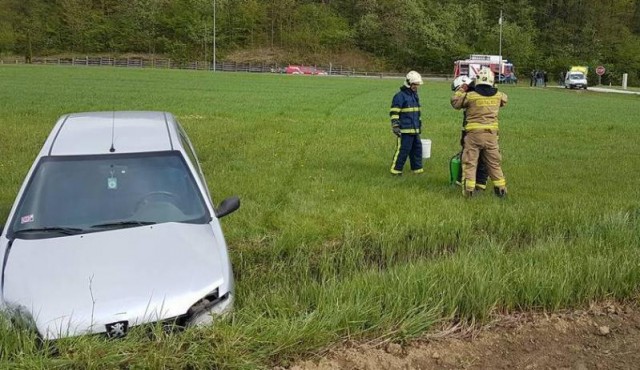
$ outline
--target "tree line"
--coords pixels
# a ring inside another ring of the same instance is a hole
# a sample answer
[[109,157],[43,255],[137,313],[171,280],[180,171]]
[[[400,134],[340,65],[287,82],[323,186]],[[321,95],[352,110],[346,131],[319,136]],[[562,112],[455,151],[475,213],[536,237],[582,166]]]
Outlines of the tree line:
[[638,84],[640,77],[640,0],[480,0],[476,1],[446,0],[126,0],[0,0],[0,54],[22,55],[28,60],[33,57],[67,53],[140,53],[166,56],[179,60],[210,60],[214,41],[214,21],[216,51],[221,59],[226,54],[240,49],[273,48],[296,51],[297,55],[334,53],[357,50],[381,61],[390,69],[401,71],[411,68],[430,73],[451,73],[453,60],[467,57],[471,54],[498,54],[501,45],[502,54],[514,64],[522,79],[533,69],[544,69],[552,72],[565,70],[571,65],[588,65],[592,72],[598,64],[607,67],[607,78],[618,83],[623,73],[629,73],[630,83]]

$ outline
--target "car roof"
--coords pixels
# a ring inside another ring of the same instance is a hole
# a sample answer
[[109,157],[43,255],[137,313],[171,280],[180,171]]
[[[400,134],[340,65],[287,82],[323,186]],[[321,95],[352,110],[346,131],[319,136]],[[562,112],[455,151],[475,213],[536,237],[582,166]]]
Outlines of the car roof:
[[91,112],[73,113],[62,116],[52,131],[43,150],[47,152],[41,154],[50,156],[148,152],[175,150],[180,143],[177,139],[178,125],[174,117],[170,113],[153,111],[111,111],[109,112]]

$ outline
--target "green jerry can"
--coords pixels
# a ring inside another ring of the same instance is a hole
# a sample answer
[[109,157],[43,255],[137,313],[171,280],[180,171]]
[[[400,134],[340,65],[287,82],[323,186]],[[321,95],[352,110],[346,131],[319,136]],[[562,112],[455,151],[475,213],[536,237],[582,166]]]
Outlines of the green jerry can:
[[450,183],[451,185],[455,184],[458,179],[460,179],[462,169],[461,160],[461,152],[457,152],[453,157],[452,156],[449,162],[450,178]]

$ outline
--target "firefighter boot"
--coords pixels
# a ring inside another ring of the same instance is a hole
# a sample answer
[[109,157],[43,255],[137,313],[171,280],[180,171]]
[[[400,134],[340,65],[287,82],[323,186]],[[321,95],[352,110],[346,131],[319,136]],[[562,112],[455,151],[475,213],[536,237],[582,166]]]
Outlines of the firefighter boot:
[[475,185],[475,181],[464,179],[462,185],[462,193],[465,198],[470,198],[474,196]]
[[496,196],[500,198],[504,198],[507,196],[507,192],[505,187],[494,187],[494,192]]
[[474,196],[475,194],[475,192],[473,188],[467,188],[464,186],[462,186],[462,193],[465,198],[470,198]]

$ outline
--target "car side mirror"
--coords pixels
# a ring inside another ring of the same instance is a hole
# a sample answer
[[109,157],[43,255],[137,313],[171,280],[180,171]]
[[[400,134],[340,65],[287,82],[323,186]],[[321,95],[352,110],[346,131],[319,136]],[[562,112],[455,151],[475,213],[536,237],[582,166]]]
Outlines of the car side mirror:
[[233,196],[225,199],[221,202],[220,206],[215,209],[215,213],[217,218],[221,218],[237,210],[240,206],[240,200],[237,196]]

